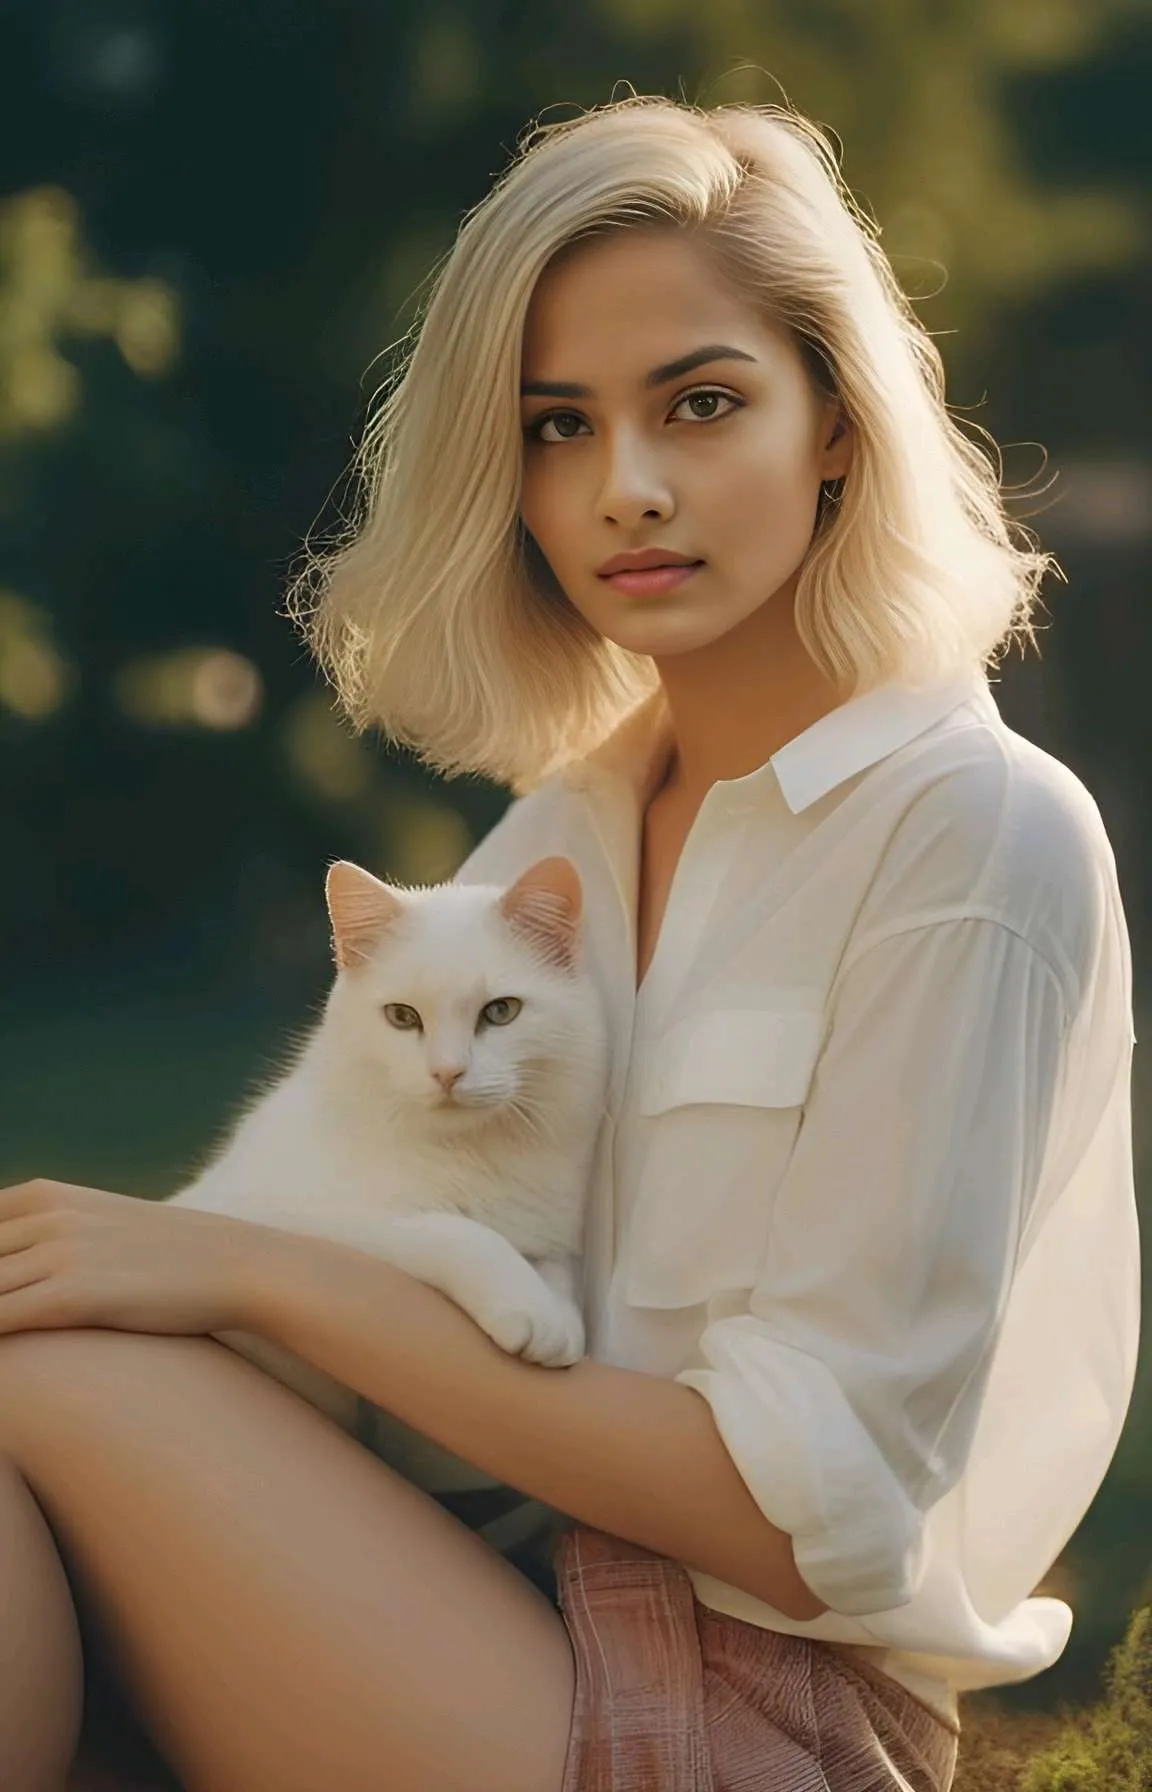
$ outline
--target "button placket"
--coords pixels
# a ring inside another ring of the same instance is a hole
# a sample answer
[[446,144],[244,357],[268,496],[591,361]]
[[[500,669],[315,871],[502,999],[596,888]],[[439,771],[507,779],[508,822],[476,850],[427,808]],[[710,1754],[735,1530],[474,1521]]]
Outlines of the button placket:
[[639,1039],[653,1037],[689,969],[692,955],[710,922],[726,880],[738,854],[751,803],[726,796],[721,786],[714,786],[707,793],[688,832],[676,866],[653,955],[636,1002],[633,1045],[634,1053]]

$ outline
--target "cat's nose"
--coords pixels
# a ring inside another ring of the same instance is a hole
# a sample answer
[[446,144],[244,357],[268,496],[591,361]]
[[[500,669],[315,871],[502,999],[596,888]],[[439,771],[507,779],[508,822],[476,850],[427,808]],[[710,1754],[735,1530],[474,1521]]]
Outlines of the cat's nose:
[[451,1092],[454,1086],[465,1073],[464,1068],[445,1068],[434,1070],[433,1075],[447,1093]]

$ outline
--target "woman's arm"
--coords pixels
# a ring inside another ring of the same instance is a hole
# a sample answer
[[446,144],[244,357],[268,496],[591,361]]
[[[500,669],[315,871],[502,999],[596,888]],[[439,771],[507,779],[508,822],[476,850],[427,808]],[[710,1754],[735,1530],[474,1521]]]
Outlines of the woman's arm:
[[282,1345],[477,1467],[572,1516],[727,1580],[798,1619],[823,1611],[796,1572],[789,1537],[764,1519],[724,1449],[705,1399],[671,1381],[582,1361],[566,1369],[543,1368],[508,1356],[450,1299],[379,1258],[344,1245],[236,1218],[40,1178],[0,1190],[0,1332],[92,1326],[168,1334],[250,1332]]
[[[909,1604],[926,1576],[929,1512],[964,1474],[978,1428],[1028,1224],[1037,1205],[1057,1195],[1046,1175],[1054,1123],[1064,1141],[1066,1175],[1080,1125],[1055,1105],[1067,1077],[1067,1001],[1048,960],[1018,934],[993,920],[963,917],[913,926],[864,945],[844,967],[830,1004],[830,1027],[789,1164],[773,1195],[771,1242],[743,1312],[721,1316],[704,1328],[697,1347],[707,1367],[685,1367],[674,1379],[706,1397],[724,1442],[766,1519],[787,1531],[806,1583],[836,1612],[870,1619]],[[1014,1319],[1020,1463],[1012,1464],[1010,1406],[998,1419],[1001,1474],[1026,1478],[1029,1451],[1051,1462],[1053,1417],[1073,1455],[1081,1413],[1066,1403],[1056,1419],[1044,1386],[1044,1335],[1057,1318],[1035,1287],[1031,1343],[1022,1355],[1020,1317]],[[1124,1052],[1124,1029],[1114,1021],[1100,1044],[1109,1078]],[[1083,1295],[1089,1308],[1109,1295],[1089,1281]],[[1016,1487],[1009,1506],[1018,1524],[1025,1507]],[[1085,1143],[1097,1129],[1096,1112],[1084,1129]],[[1106,1186],[1119,1166],[1101,1164]],[[1113,1391],[1094,1383],[1102,1406]]]
[[239,1324],[288,1348],[476,1467],[578,1520],[685,1563],[756,1596],[794,1620],[810,1620],[827,1610],[797,1573],[789,1536],[766,1521],[723,1445],[706,1401],[695,1391],[663,1378],[583,1360],[566,1369],[543,1368],[506,1355],[448,1298],[381,1260],[340,1244],[254,1227],[251,1307]]

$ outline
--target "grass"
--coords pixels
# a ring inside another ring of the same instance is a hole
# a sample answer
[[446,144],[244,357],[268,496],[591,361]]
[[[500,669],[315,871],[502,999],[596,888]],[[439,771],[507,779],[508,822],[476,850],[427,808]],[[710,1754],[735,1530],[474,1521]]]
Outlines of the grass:
[[962,1737],[953,1792],[1148,1792],[1152,1785],[1152,1606],[1141,1606],[1132,1614],[1123,1640],[1112,1650],[1105,1670],[1103,1696],[1087,1708],[1062,1705],[1056,1713],[1011,1714],[988,1695],[975,1695],[961,1702]]

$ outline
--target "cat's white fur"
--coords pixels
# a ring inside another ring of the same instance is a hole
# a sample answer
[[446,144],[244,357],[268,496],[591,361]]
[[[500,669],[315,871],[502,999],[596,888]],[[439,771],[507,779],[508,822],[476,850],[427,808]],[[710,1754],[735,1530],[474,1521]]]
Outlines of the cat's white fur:
[[[245,1112],[220,1155],[172,1201],[345,1243],[381,1257],[447,1293],[503,1348],[534,1362],[559,1366],[578,1360],[585,1344],[579,1295],[584,1199],[606,1081],[607,1045],[601,1005],[580,953],[581,885],[570,860],[550,857],[529,868],[511,887],[449,884],[414,890],[394,888],[349,862],[331,866],[326,886],[337,973],[319,1024],[304,1040],[287,1072]],[[357,1394],[273,1342],[236,1331],[216,1334],[351,1430],[358,1416]],[[489,1007],[506,997],[522,1004],[511,1019],[509,1005]]]

